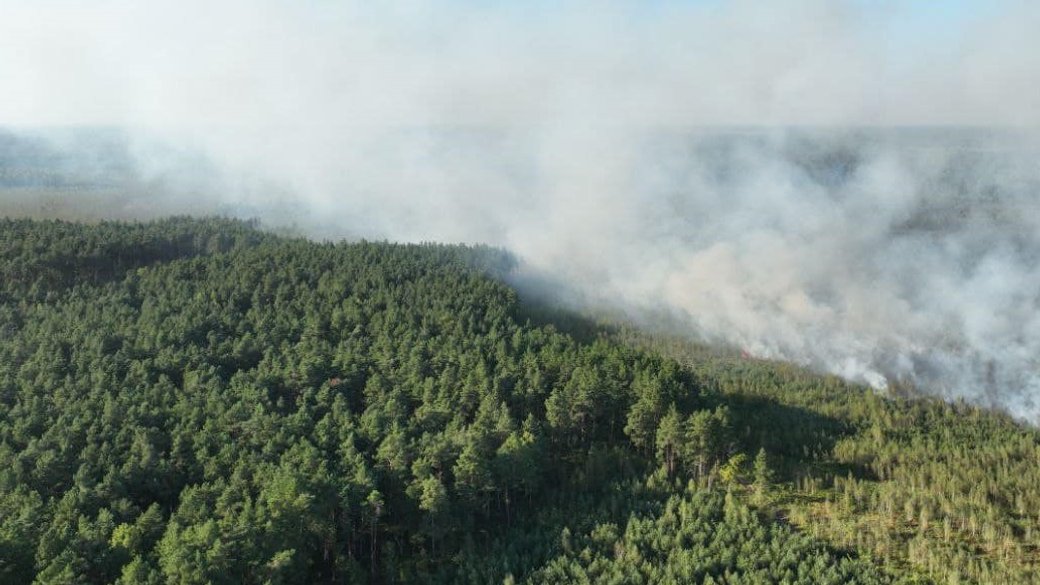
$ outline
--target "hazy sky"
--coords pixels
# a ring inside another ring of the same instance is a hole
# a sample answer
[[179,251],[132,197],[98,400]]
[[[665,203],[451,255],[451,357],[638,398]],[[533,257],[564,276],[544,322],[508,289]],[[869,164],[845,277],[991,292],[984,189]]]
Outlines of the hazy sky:
[[0,123],[11,125],[58,124],[186,125],[259,123],[257,112],[340,103],[341,123],[527,123],[560,113],[571,117],[574,102],[600,108],[599,117],[624,117],[627,122],[715,124],[1038,124],[1040,98],[1029,93],[1040,76],[1040,58],[1035,41],[1040,3],[1008,0],[845,0],[724,0],[633,2],[485,2],[393,0],[387,2],[238,0],[214,3],[197,0],[137,2],[125,0],[0,0],[0,78],[8,89],[0,105]]

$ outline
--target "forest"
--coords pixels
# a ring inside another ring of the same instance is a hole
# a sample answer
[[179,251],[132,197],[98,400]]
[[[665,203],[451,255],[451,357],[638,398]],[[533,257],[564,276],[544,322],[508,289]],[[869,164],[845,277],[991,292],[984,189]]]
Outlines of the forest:
[[567,583],[832,584],[847,583],[1040,583],[1040,432],[998,412],[927,398],[906,387],[883,394],[831,376],[617,323],[599,322],[530,301],[507,282],[516,262],[506,251],[482,246],[317,241],[266,232],[257,223],[218,218],[177,217],[141,223],[0,219],[0,584]]

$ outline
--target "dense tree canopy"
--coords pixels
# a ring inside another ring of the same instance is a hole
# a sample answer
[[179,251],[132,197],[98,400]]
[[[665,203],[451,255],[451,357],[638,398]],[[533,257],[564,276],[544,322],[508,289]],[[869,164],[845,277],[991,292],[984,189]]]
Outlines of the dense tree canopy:
[[893,400],[791,367],[703,352],[680,342],[631,333],[553,325],[502,281],[512,262],[502,251],[482,247],[317,242],[269,235],[242,221],[174,219],[142,224],[0,220],[0,581],[16,583],[268,583],[465,582],[880,583],[918,579],[1029,580],[1038,540],[1038,435],[999,416],[937,403]]

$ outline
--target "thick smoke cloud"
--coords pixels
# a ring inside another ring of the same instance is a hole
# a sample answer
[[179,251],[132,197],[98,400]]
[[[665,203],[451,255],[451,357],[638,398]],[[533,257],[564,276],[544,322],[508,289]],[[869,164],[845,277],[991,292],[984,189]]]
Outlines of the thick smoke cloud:
[[[316,236],[489,242],[511,248],[529,270],[561,282],[584,302],[621,307],[635,316],[666,313],[692,335],[739,346],[756,355],[791,359],[880,387],[902,379],[935,393],[1005,408],[1024,418],[1040,421],[1040,176],[1037,128],[1040,124],[1040,10],[1032,3],[988,2],[959,17],[921,15],[900,2],[825,1],[546,4],[433,2],[95,2],[0,2],[1,125],[49,143],[79,165],[115,176],[105,193],[80,199],[96,215],[221,211],[304,228]],[[103,135],[106,150],[94,148],[68,126],[121,128]],[[81,156],[102,151],[128,154],[131,168]]]

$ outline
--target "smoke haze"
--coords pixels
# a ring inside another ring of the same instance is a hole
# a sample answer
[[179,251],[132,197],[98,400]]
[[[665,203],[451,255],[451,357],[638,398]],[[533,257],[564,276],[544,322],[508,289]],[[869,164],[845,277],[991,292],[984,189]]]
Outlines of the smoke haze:
[[1,178],[0,200],[11,213],[33,213],[42,205],[93,217],[220,212],[300,227],[317,237],[364,237],[493,243],[515,251],[529,272],[563,283],[574,299],[642,314],[665,312],[695,337],[741,346],[754,355],[792,360],[882,388],[892,380],[908,380],[929,392],[1007,409],[1025,419],[1040,421],[1040,44],[1040,7],[1027,2],[934,3],[868,1],[519,3],[270,1],[83,2],[0,0],[0,127],[0,153],[17,151],[28,174],[9,170]]

